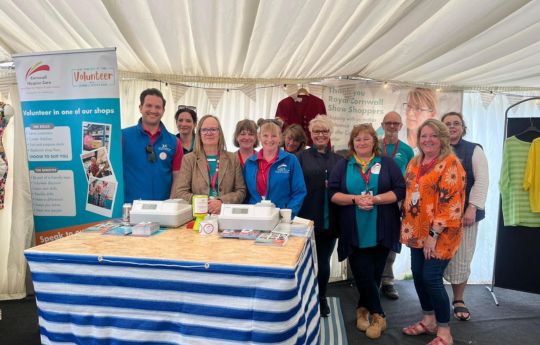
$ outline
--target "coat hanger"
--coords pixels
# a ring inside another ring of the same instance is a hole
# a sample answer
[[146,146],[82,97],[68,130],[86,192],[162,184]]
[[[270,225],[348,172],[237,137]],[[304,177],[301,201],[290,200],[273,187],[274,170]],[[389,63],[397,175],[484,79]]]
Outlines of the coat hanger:
[[533,124],[532,117],[530,119],[530,126],[524,130],[514,135],[519,139],[527,142],[531,142],[536,138],[540,137],[540,129],[539,129]]
[[515,135],[520,135],[528,132],[539,133],[540,133],[540,129],[537,128],[534,124],[532,120],[532,116],[529,118],[530,122],[530,126],[521,132]]
[[[514,135],[516,137],[521,140],[532,142],[532,140],[540,136],[540,130],[534,125],[532,115],[529,117],[530,122],[530,126],[521,132]],[[534,100],[540,100],[540,96],[535,96],[530,98],[524,99],[508,107],[505,112],[505,116],[506,126],[508,126],[508,113],[510,109],[517,106],[522,103]],[[507,129],[505,127],[505,138],[507,133]]]
[[303,95],[309,95],[309,92],[304,88],[303,83],[299,89],[298,88],[297,94],[298,96]]

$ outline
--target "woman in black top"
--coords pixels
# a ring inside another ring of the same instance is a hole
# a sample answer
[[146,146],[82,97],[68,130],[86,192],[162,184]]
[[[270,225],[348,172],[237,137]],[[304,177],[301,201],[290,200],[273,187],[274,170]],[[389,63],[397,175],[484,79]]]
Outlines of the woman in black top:
[[332,170],[343,158],[330,150],[328,145],[333,127],[331,120],[327,116],[319,115],[309,122],[309,130],[313,143],[312,147],[301,152],[298,156],[303,172],[308,194],[304,200],[302,207],[298,215],[314,221],[318,263],[318,279],[321,316],[326,317],[330,312],[326,297],[327,284],[330,276],[330,259],[335,246],[338,233],[337,222],[336,205],[330,202],[327,190],[327,182]]

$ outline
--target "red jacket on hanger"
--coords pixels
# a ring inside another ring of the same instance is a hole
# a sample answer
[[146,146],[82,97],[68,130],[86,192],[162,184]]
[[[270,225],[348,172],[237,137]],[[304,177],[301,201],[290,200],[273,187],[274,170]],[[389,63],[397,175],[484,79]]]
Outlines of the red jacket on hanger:
[[276,116],[283,120],[284,124],[283,128],[285,128],[292,124],[298,124],[303,128],[308,138],[308,145],[312,145],[312,141],[308,129],[309,123],[316,115],[321,114],[326,115],[326,108],[323,100],[311,94],[306,95],[290,96],[280,101],[278,104],[276,112]]

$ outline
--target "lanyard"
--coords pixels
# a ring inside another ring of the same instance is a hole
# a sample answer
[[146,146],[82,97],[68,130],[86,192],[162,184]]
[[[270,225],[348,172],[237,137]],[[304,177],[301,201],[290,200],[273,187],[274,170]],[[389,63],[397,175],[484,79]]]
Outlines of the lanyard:
[[[279,149],[276,154],[270,161],[266,161],[263,157],[263,149],[259,152],[261,156],[258,159],[258,170],[261,174],[262,183],[264,190],[259,190],[257,187],[257,190],[260,194],[263,200],[265,200],[268,193],[268,185],[269,173],[272,166],[278,159],[279,155]],[[266,164],[266,166],[263,165]]]
[[260,160],[258,166],[259,164],[259,169],[261,172],[261,176],[265,190],[261,194],[262,199],[265,201],[268,190],[268,177],[270,168],[272,165],[272,163],[268,162],[268,163],[265,170],[263,167],[263,163],[262,160]]
[[[245,162],[241,154],[239,149],[237,152],[239,159],[239,160],[241,164],[241,165],[243,169],[245,165]],[[257,151],[253,150],[252,154],[257,153],[255,152]]]
[[369,168],[367,174],[364,174],[364,173],[361,168],[358,168],[359,173],[360,171],[361,177],[362,177],[364,181],[366,186],[365,185],[366,192],[369,188],[369,181],[371,173],[371,168]]
[[189,149],[189,152],[193,152],[194,148],[195,140],[195,134],[192,134],[192,138],[191,145]]
[[416,177],[416,185],[418,186],[419,181],[422,176],[434,165],[437,159],[437,157],[434,158],[434,159],[430,161],[426,166],[425,164],[425,170],[423,164],[420,164],[419,172],[417,176]]
[[[213,196],[217,196],[218,195],[218,191],[216,188],[216,184],[218,176],[219,166],[219,153],[218,156],[216,163],[216,168],[213,176],[210,177],[210,166],[207,159],[206,165],[207,164],[208,173],[210,181],[211,189],[210,191]],[[212,192],[213,190],[213,194]]]
[[[393,159],[398,149],[400,142],[398,139],[397,143],[396,143],[393,151],[391,156]],[[387,144],[386,145],[386,140],[387,139],[383,138],[383,144],[385,156],[386,154],[388,157],[388,153],[386,148]]]

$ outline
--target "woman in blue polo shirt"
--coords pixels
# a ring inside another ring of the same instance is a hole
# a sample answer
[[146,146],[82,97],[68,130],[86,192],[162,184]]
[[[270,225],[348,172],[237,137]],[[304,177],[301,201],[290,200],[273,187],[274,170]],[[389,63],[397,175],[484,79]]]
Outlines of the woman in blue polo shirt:
[[253,155],[246,160],[244,169],[244,175],[248,193],[247,204],[255,204],[263,200],[270,200],[279,208],[288,208],[292,210],[292,218],[297,215],[302,205],[304,199],[307,193],[302,171],[301,167],[298,160],[295,155],[286,152],[279,147],[282,140],[281,129],[277,124],[271,121],[267,121],[261,125],[258,135],[262,148],[256,155]]
[[[365,332],[369,338],[378,338],[386,328],[386,321],[379,297],[379,288],[383,271],[389,251],[399,252],[401,248],[399,240],[400,234],[400,214],[397,202],[405,197],[405,183],[400,169],[391,157],[381,156],[377,135],[371,124],[362,124],[354,127],[350,134],[348,159],[337,163],[329,179],[329,193],[331,201],[340,206],[340,236],[338,244],[338,254],[340,262],[348,258],[360,296],[356,310],[357,320],[356,324],[358,329]],[[370,323],[369,317],[370,313],[372,318]]]

